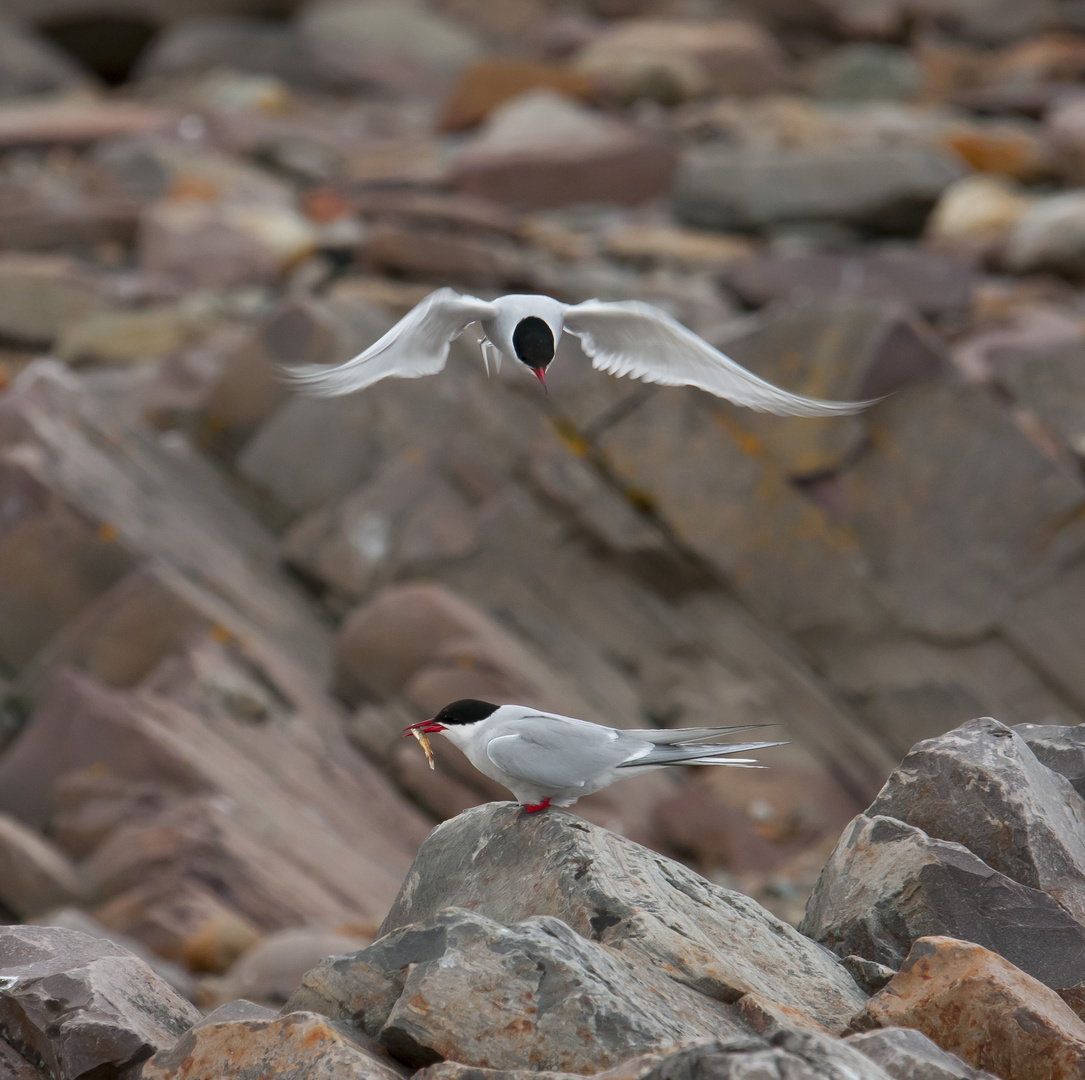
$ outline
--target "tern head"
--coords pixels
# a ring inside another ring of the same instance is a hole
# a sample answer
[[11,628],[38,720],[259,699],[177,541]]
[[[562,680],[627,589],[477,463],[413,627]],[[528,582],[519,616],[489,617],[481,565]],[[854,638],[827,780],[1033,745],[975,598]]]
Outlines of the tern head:
[[555,354],[555,341],[553,332],[547,322],[536,316],[528,316],[519,321],[512,334],[512,341],[516,356],[525,366],[529,367],[545,388],[545,373]]
[[452,727],[472,725],[488,718],[498,709],[498,705],[475,699],[461,699],[445,706],[433,718],[410,725],[404,729],[406,736],[417,730],[427,734],[438,733]]

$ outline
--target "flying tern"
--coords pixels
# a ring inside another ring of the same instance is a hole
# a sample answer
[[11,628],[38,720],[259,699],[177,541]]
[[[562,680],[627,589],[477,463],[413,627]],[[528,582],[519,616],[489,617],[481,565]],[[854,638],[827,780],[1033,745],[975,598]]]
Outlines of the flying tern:
[[820,400],[787,392],[751,373],[658,308],[639,301],[604,302],[593,300],[570,306],[545,295],[511,294],[487,301],[442,287],[426,297],[376,342],[354,358],[335,366],[306,365],[287,368],[287,374],[300,389],[315,396],[337,396],[361,390],[387,377],[414,378],[439,373],[446,365],[451,343],[472,323],[480,323],[484,336],[479,339],[487,372],[492,361],[499,371],[502,358],[515,358],[543,383],[563,332],[576,337],[595,368],[619,377],[628,376],[663,385],[690,385],[755,410],[784,415],[819,416],[857,413],[872,402],[840,402]]
[[754,759],[728,756],[785,744],[777,742],[719,743],[706,745],[707,740],[751,728],[747,725],[739,727],[619,730],[583,720],[510,704],[498,705],[474,699],[463,699],[447,705],[432,718],[406,727],[404,736],[442,734],[458,747],[478,770],[509,789],[530,815],[551,806],[564,807],[619,780],[653,770],[680,765],[717,765],[739,767],[759,767]]

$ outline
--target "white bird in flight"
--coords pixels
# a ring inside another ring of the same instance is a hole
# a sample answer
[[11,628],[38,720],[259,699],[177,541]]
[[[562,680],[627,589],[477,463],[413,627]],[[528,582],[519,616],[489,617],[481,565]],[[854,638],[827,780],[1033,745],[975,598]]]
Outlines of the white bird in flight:
[[551,806],[564,807],[621,779],[666,767],[693,765],[760,767],[754,759],[727,756],[785,744],[780,742],[704,744],[708,740],[751,728],[751,724],[737,727],[619,730],[594,723],[515,705],[497,705],[471,698],[450,703],[432,718],[406,727],[405,735],[441,733],[459,748],[479,771],[509,789],[529,814]]
[[480,323],[485,336],[479,340],[487,372],[491,357],[499,370],[502,357],[515,358],[543,383],[563,332],[575,336],[596,369],[618,376],[628,376],[663,385],[690,385],[755,410],[784,415],[816,416],[850,414],[860,411],[872,402],[838,402],[815,399],[784,391],[746,370],[658,308],[638,301],[604,302],[593,300],[570,306],[545,295],[511,294],[487,301],[442,287],[426,297],[376,342],[353,359],[332,367],[311,365],[287,368],[287,375],[305,392],[319,396],[335,396],[361,390],[387,377],[414,378],[439,373],[446,365],[451,343],[473,322]]

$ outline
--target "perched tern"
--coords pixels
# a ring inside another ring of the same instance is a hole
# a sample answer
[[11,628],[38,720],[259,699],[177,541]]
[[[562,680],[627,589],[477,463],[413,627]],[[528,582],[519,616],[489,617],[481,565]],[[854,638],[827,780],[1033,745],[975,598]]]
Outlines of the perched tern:
[[459,748],[478,770],[509,789],[530,815],[552,806],[564,807],[621,779],[656,769],[681,765],[711,765],[758,767],[756,760],[726,756],[785,744],[778,742],[729,743],[705,745],[705,741],[751,727],[622,730],[517,705],[497,705],[472,698],[450,703],[432,718],[406,727],[405,735],[441,733]]
[[287,368],[287,374],[301,390],[317,396],[336,396],[360,390],[388,377],[413,378],[439,373],[445,366],[451,345],[473,321],[480,324],[485,335],[479,339],[487,372],[491,358],[498,369],[502,358],[515,358],[543,383],[563,332],[578,338],[582,349],[599,371],[665,385],[690,385],[755,410],[784,415],[819,416],[857,413],[872,402],[833,402],[785,392],[743,368],[660,309],[640,301],[604,302],[593,300],[571,306],[544,295],[510,294],[488,302],[444,287],[428,295],[382,337],[356,357],[336,366],[302,366]]

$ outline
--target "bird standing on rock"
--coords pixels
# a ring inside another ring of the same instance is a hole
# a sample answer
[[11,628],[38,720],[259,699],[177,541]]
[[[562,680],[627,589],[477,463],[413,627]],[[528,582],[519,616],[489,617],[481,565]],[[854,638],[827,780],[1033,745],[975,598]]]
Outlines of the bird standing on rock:
[[287,368],[287,375],[304,391],[317,396],[336,396],[362,389],[386,377],[415,378],[440,372],[446,364],[451,344],[473,321],[481,324],[485,336],[479,340],[487,373],[491,357],[499,370],[502,357],[514,357],[544,383],[563,331],[579,339],[582,349],[599,371],[665,385],[690,385],[755,410],[784,415],[820,416],[857,413],[872,402],[835,402],[809,398],[779,389],[743,368],[655,306],[637,301],[601,302],[595,299],[571,306],[544,295],[510,294],[489,302],[442,287],[425,298],[374,344],[352,359],[333,367],[309,366]]
[[660,768],[682,765],[716,765],[760,768],[754,759],[725,756],[781,745],[778,741],[704,745],[707,740],[748,729],[752,726],[674,729],[616,729],[585,721],[515,705],[498,705],[474,699],[463,699],[447,705],[434,717],[406,727],[404,736],[441,733],[460,749],[479,771],[507,787],[530,815],[551,806],[564,807],[621,779]]

